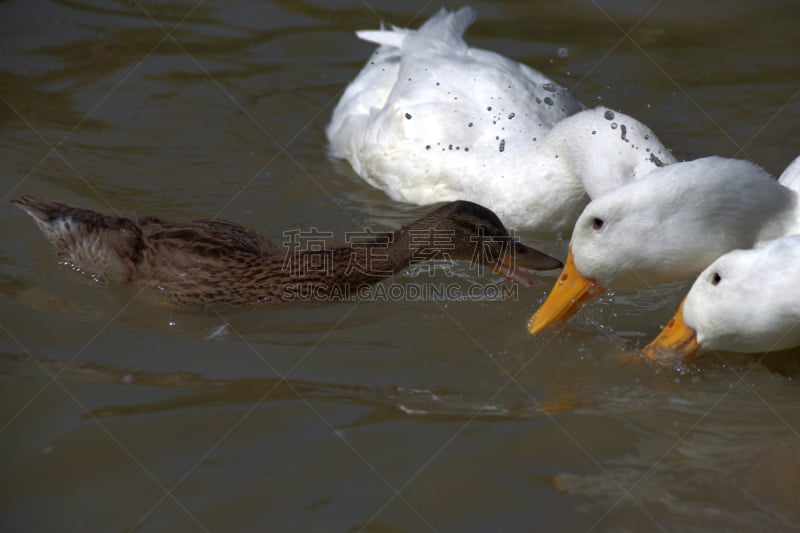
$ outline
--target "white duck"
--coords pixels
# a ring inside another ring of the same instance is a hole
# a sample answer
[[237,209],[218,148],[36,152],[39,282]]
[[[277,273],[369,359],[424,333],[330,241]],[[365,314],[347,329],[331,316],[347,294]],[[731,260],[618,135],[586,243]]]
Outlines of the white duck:
[[720,256],[732,250],[760,246],[773,239],[800,231],[800,212],[796,187],[800,184],[800,166],[797,159],[777,181],[758,166],[746,161],[717,157],[707,157],[693,161],[677,163],[655,170],[644,178],[618,187],[598,197],[586,207],[575,225],[564,270],[546,300],[529,323],[529,333],[534,334],[573,314],[584,304],[605,290],[628,291],[670,281],[688,278],[700,272]]
[[695,282],[682,302],[673,318],[658,337],[644,349],[645,356],[658,361],[671,361],[677,353],[683,360],[691,360],[703,351],[713,350],[752,353],[762,353],[787,349],[800,345],[800,285],[797,281],[800,270],[800,234],[775,240],[760,248],[748,250],[736,250],[722,256],[705,269]]
[[453,13],[441,10],[417,30],[398,29],[357,32],[358,37],[381,45],[345,91],[326,130],[332,155],[348,159],[357,174],[393,199],[420,205],[456,199],[470,199],[492,208],[507,225],[542,231],[569,231],[589,198],[624,182],[646,174],[658,166],[676,161],[648,127],[632,118],[601,107],[586,111],[567,91],[537,71],[492,52],[468,47],[461,36],[474,19],[474,10],[463,8]]

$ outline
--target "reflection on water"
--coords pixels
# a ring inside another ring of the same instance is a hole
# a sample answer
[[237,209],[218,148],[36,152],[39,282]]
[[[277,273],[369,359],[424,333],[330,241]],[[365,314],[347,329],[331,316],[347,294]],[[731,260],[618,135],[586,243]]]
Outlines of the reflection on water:
[[[530,338],[523,325],[557,274],[544,273],[513,302],[367,302],[216,313],[169,310],[128,287],[100,284],[56,264],[53,252],[24,214],[6,204],[0,211],[5,236],[0,243],[0,449],[4,470],[3,530],[442,530],[513,530],[792,529],[797,520],[800,420],[798,350],[768,356],[713,355],[690,365],[657,368],[637,358],[634,351],[657,332],[686,290],[685,282],[631,295],[605,295],[559,331]],[[39,0],[0,3],[6,33],[0,57],[0,174],[4,198],[28,192],[106,211],[180,219],[227,217],[279,240],[284,229],[313,227],[339,235],[366,227],[396,228],[429,210],[393,202],[358,179],[345,164],[327,158],[324,128],[338,96],[372,51],[352,31],[388,22],[416,26],[439,6],[397,2],[74,2]],[[681,160],[710,154],[747,156],[777,175],[800,151],[796,29],[797,5],[776,0],[754,4],[716,0],[701,2],[664,2],[655,7],[616,1],[578,4],[477,3],[478,21],[468,34],[471,43],[535,65],[589,106],[601,103],[635,116],[648,124]],[[522,234],[522,239],[562,257],[567,243],[552,236]],[[488,283],[458,266],[461,281]]]
[[368,387],[356,384],[328,383],[297,379],[266,378],[208,379],[197,373],[157,373],[138,371],[128,372],[96,364],[77,362],[67,364],[38,359],[30,371],[40,370],[49,376],[59,375],[59,379],[76,382],[117,384],[169,390],[177,395],[165,400],[127,405],[110,405],[88,410],[83,417],[90,418],[141,415],[183,409],[201,409],[229,405],[249,406],[269,402],[288,400],[339,402],[369,406],[374,410],[360,421],[365,424],[369,420],[382,423],[392,418],[415,417],[431,421],[458,420],[515,420],[530,419],[538,413],[554,413],[578,406],[554,403],[536,408],[519,404],[508,405],[472,403],[468,394],[451,390],[431,390],[393,385],[385,387]]

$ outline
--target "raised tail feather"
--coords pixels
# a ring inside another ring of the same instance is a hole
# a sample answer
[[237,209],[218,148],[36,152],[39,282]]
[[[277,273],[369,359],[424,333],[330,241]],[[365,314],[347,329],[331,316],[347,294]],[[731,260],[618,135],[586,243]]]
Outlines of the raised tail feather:
[[139,223],[127,218],[106,215],[87,209],[83,209],[28,195],[13,199],[11,203],[21,208],[33,218],[48,240],[54,245],[58,257],[87,272],[115,282],[128,282],[136,277],[137,264],[141,259],[143,244],[141,228]]
[[394,27],[390,30],[383,29],[377,30],[360,30],[355,33],[360,39],[377,44],[399,48],[406,46],[411,43],[421,50],[435,42],[441,42],[452,48],[461,49],[466,49],[467,46],[463,39],[463,35],[466,30],[475,20],[475,11],[469,7],[463,7],[456,11],[450,12],[442,8],[417,30],[412,30]]

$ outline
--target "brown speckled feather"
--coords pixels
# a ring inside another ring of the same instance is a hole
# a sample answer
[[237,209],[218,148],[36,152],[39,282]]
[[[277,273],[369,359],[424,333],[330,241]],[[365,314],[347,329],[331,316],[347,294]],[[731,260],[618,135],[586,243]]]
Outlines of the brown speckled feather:
[[[321,270],[302,268],[308,261],[307,251],[287,255],[287,249],[238,224],[222,220],[201,220],[184,223],[172,223],[153,217],[134,219],[111,216],[31,196],[24,196],[10,201],[30,214],[54,246],[59,257],[88,272],[116,282],[137,282],[150,284],[170,302],[180,305],[246,305],[307,299],[309,291],[297,291],[299,287],[313,289],[314,299],[324,299],[336,284],[352,289],[379,281],[404,268],[411,262],[410,229],[449,230],[455,234],[453,248],[448,250],[454,259],[470,259],[474,251],[477,228],[489,235],[509,235],[491,210],[468,202],[452,202],[391,235],[391,245],[373,240],[360,247],[342,247],[329,250],[329,267]],[[517,244],[515,252],[525,255],[525,268],[547,269],[560,268],[561,262],[533,249]],[[381,245],[384,253],[379,260],[368,262],[373,271],[352,269],[353,259],[359,264],[367,264],[368,247]]]

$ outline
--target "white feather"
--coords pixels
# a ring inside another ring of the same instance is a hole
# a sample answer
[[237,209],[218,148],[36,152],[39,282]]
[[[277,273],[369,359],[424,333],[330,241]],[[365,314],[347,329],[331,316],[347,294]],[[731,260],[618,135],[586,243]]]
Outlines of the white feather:
[[335,110],[327,130],[332,155],[348,159],[357,174],[395,200],[422,205],[456,199],[472,200],[494,209],[507,225],[543,231],[569,231],[589,197],[644,175],[661,164],[673,163],[675,159],[648,128],[629,116],[602,108],[586,110],[564,89],[538,71],[489,51],[468,47],[462,34],[474,19],[474,12],[467,7],[453,13],[442,10],[417,30],[397,29],[359,32],[358,36],[381,45],[347,88]]

